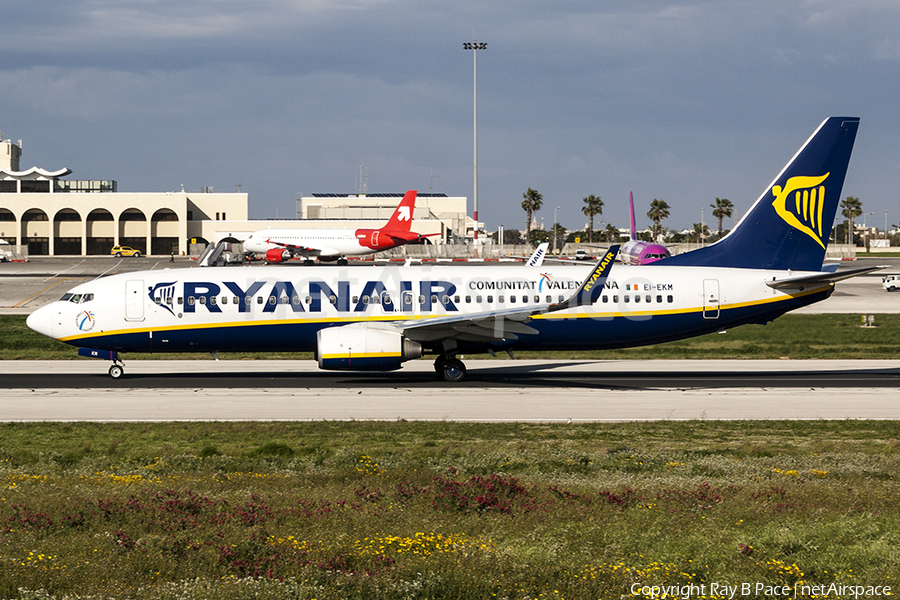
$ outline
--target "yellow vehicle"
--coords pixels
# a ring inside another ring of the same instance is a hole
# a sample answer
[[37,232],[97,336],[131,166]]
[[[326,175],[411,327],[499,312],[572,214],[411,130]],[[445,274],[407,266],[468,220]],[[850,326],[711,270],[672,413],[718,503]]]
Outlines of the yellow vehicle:
[[117,257],[126,256],[141,257],[141,252],[130,247],[124,246],[114,246],[111,250],[111,254]]

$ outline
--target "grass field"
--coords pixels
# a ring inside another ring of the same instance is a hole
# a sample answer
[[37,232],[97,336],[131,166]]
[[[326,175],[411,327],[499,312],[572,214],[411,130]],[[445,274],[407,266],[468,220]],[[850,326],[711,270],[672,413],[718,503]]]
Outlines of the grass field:
[[845,586],[844,593],[826,596],[872,597],[900,589],[900,505],[898,491],[900,425],[892,422],[692,422],[584,425],[418,423],[333,423],[3,424],[0,433],[0,598],[242,599],[247,598],[614,599],[630,597],[685,598],[670,586],[696,585],[691,598],[727,598],[726,586],[749,585],[751,593],[732,597],[824,597],[817,585]]
[[[712,334],[681,341],[629,349],[602,351],[539,353],[517,352],[516,357],[527,358],[551,356],[558,359],[575,358],[613,359],[618,358],[702,359],[733,358],[776,359],[782,358],[803,359],[823,358],[862,359],[879,359],[900,358],[900,314],[877,315],[875,328],[862,328],[860,315],[794,315],[788,314],[766,325],[747,325],[730,330],[725,334]],[[77,359],[75,348],[33,332],[25,327],[25,316],[0,316],[0,357],[7,359]],[[312,353],[220,353],[222,359],[268,358],[312,358]],[[154,354],[127,354],[130,359],[161,358],[209,358],[208,354],[190,355]]]

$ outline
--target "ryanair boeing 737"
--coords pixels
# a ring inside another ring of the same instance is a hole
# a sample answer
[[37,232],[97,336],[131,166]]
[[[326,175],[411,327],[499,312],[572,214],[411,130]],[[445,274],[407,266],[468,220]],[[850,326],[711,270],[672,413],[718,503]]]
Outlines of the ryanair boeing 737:
[[37,310],[26,321],[31,329],[79,348],[79,354],[112,360],[111,377],[123,375],[119,352],[314,351],[321,369],[394,370],[406,361],[428,354],[435,355],[435,371],[447,381],[462,381],[467,371],[457,355],[512,350],[561,350],[623,348],[687,338],[750,323],[764,324],[789,311],[829,298],[837,281],[872,269],[859,269],[837,273],[821,269],[859,122],[858,118],[833,117],[824,121],[729,234],[713,245],[641,266],[614,264],[618,247],[610,248],[593,267],[581,264],[525,266],[422,266],[324,267],[314,270],[267,267],[156,270],[107,276],[73,288],[58,301]]

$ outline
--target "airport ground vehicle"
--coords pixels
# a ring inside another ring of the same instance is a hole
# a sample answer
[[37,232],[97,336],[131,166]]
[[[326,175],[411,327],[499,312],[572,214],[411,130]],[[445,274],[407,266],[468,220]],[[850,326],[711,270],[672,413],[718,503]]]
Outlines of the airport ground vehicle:
[[889,292],[893,292],[900,289],[900,275],[887,275],[882,278],[882,288]]
[[111,249],[110,254],[118,257],[127,256],[140,257],[142,252],[127,246],[115,246]]

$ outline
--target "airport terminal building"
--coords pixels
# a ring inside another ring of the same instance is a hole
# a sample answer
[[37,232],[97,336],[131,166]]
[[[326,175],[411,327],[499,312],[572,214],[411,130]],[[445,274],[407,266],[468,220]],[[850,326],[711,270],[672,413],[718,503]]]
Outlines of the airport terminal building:
[[[17,144],[0,136],[0,239],[12,245],[26,248],[29,256],[108,255],[114,246],[128,246],[149,255],[190,254],[192,242],[201,245],[223,241],[239,242],[256,230],[268,228],[340,228],[379,227],[387,221],[404,194],[315,194],[297,200],[297,219],[267,220],[250,220],[248,193],[216,193],[209,187],[200,192],[119,192],[115,180],[68,180],[63,178],[73,173],[67,168],[51,171],[37,167],[20,170],[21,141]],[[455,242],[473,231],[474,224],[466,215],[466,198],[434,194],[420,194],[414,215],[414,231],[425,234],[442,234],[428,239],[431,243]]]

